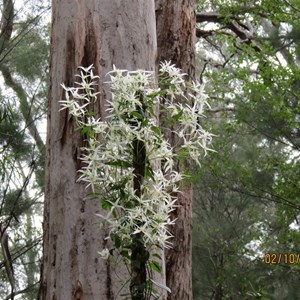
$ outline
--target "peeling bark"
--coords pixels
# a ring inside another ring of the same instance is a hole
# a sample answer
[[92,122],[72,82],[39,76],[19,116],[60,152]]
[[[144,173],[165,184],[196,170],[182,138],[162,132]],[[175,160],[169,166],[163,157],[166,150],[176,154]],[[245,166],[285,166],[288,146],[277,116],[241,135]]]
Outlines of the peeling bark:
[[41,284],[39,300],[60,299],[83,299],[88,300],[101,299],[121,299],[118,293],[120,286],[119,279],[123,280],[128,276],[122,268],[117,270],[108,263],[104,263],[99,256],[98,252],[108,245],[104,237],[108,234],[108,230],[100,229],[98,225],[100,221],[96,214],[101,212],[99,200],[95,199],[84,199],[87,192],[83,185],[76,182],[77,172],[80,167],[80,148],[84,142],[74,127],[73,119],[64,111],[59,112],[59,100],[64,98],[61,83],[71,87],[74,83],[77,66],[85,66],[94,65],[94,73],[100,76],[99,83],[99,100],[94,106],[94,110],[101,119],[105,117],[105,99],[110,96],[104,82],[108,80],[104,75],[112,69],[113,63],[119,68],[132,70],[139,69],[154,70],[156,45],[154,4],[152,0],[144,1],[133,0],[124,2],[116,0],[91,0],[85,1],[63,0],[53,0],[52,7],[53,11],[52,22],[50,79],[46,164],[46,181],[44,223],[44,254]]

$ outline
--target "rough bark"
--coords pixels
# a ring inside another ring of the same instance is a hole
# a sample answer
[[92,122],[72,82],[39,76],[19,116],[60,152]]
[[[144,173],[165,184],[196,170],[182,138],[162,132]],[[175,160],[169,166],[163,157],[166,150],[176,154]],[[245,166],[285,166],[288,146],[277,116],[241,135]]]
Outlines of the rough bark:
[[170,1],[156,0],[156,15],[157,37],[157,46],[158,50],[157,57],[157,63],[165,60],[170,61],[185,72],[193,79],[195,72],[195,44],[196,38],[195,33],[196,27],[195,0],[182,0]]
[[100,94],[99,99],[94,108],[97,114],[103,118],[105,114],[104,102],[109,95],[103,82],[109,79],[104,77],[114,64],[119,68],[133,70],[138,68],[143,69],[154,70],[156,45],[155,26],[155,13],[153,0],[146,1],[132,0],[128,1],[110,0],[89,0],[85,1],[63,0],[53,0],[52,5],[53,12],[52,21],[50,80],[46,164],[46,180],[44,226],[44,253],[41,286],[39,298],[45,300],[82,299],[87,300],[104,299],[120,299],[117,293],[120,287],[119,279],[125,279],[124,274],[105,263],[99,258],[98,251],[105,247],[107,242],[104,238],[108,231],[99,228],[99,218],[95,215],[100,212],[99,200],[85,199],[86,191],[83,185],[76,182],[78,170],[81,166],[80,159],[80,148],[84,142],[74,127],[73,120],[68,115],[67,111],[59,111],[59,100],[64,98],[63,91],[59,84],[63,83],[67,86],[73,86],[77,65],[87,66],[94,63],[96,74],[100,76],[99,84]]
[[[196,23],[195,6],[195,0],[184,0],[170,1],[156,0],[157,45],[158,49],[157,64],[165,60],[170,61],[183,70],[192,79],[195,73],[195,27]],[[192,274],[191,270],[192,264],[191,226],[192,216],[192,190],[190,186],[182,186],[182,194],[178,195],[178,206],[172,217],[177,219],[175,227],[169,228],[174,236],[172,240],[174,247],[166,252],[166,285],[171,289],[172,293],[168,295],[168,299],[183,299],[187,300],[192,299]],[[170,136],[171,142],[174,136]]]

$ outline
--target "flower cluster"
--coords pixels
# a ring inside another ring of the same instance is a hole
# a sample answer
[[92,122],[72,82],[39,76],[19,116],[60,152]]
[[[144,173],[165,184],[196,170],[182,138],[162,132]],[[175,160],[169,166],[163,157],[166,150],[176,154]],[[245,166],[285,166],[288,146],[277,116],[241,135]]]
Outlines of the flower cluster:
[[82,80],[79,82],[75,82],[76,87],[66,87],[63,83],[61,85],[65,91],[66,100],[61,100],[61,110],[65,109],[69,109],[69,113],[75,118],[78,128],[79,127],[85,126],[82,120],[88,111],[88,107],[91,103],[97,101],[97,96],[99,92],[94,93],[94,86],[98,85],[97,84],[96,80],[100,77],[93,74],[93,65],[87,68],[79,67],[80,71],[80,74],[74,75]]
[[[180,151],[185,151],[186,155],[191,158],[199,164],[201,155],[206,154],[212,135],[200,127],[199,121],[207,104],[203,86],[196,82],[190,83],[186,82],[183,73],[173,65],[167,62],[161,64],[158,77],[156,79],[153,72],[141,70],[133,71],[114,69],[108,73],[111,92],[111,99],[106,101],[108,116],[105,120],[96,119],[90,112],[90,104],[98,99],[94,89],[98,76],[93,75],[92,66],[85,68],[81,67],[80,80],[75,88],[62,86],[66,92],[66,100],[61,101],[63,109],[69,109],[82,133],[88,133],[88,146],[82,149],[84,154],[81,158],[84,166],[80,171],[79,180],[86,182],[91,188],[93,195],[100,197],[102,206],[106,213],[100,216],[110,225],[110,237],[121,252],[130,245],[135,235],[141,234],[145,247],[149,250],[154,246],[162,247],[171,247],[169,226],[174,224],[175,220],[170,220],[170,213],[175,209],[179,183],[183,177],[174,167],[174,162],[180,155]],[[144,149],[144,171],[139,194],[134,187],[134,151],[134,146],[135,141],[140,141]],[[165,124],[170,124],[179,141],[179,149],[172,147],[165,135],[166,131],[159,127],[158,110],[162,110],[166,120]],[[104,258],[108,257],[109,252],[104,249],[101,253]]]
[[194,161],[200,166],[200,158],[202,154],[206,155],[208,151],[214,151],[207,146],[211,143],[213,135],[203,129],[200,123],[206,106],[209,107],[207,100],[207,96],[204,92],[204,85],[202,85],[198,82],[189,82],[182,79],[186,75],[169,62],[161,63],[159,74],[163,78],[166,76],[168,84],[164,93],[168,96],[164,98],[164,109],[167,113],[166,114],[167,119],[170,118],[172,124],[175,120],[176,128],[173,132],[179,137],[180,148],[182,152],[185,151],[187,157],[191,158]]

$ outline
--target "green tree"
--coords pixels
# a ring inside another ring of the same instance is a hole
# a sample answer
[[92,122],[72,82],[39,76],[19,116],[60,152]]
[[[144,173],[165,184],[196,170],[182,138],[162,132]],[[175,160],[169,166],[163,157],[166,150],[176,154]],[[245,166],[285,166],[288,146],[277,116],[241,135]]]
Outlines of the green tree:
[[[263,1],[263,3],[242,1],[202,1],[198,6],[197,20],[198,24],[197,33],[199,40],[199,72],[201,80],[208,80],[207,88],[215,104],[210,111],[212,131],[220,137],[215,138],[214,148],[216,152],[198,173],[194,215],[194,264],[202,268],[194,268],[194,299],[246,299],[250,298],[271,299],[297,299],[299,274],[299,267],[295,264],[266,265],[263,260],[265,253],[297,253],[300,241],[299,230],[300,187],[299,160],[299,115],[300,111],[298,81],[299,76],[298,63],[299,2],[295,1]],[[289,276],[289,286],[286,285],[286,276]]]
[[0,274],[1,278],[0,293],[1,299],[12,299],[17,295],[21,295],[22,299],[33,299],[38,287],[41,244],[41,232],[36,225],[38,216],[41,216],[44,160],[44,143],[38,128],[45,113],[45,98],[47,86],[47,61],[48,53],[47,24],[41,20],[48,12],[47,2],[35,1],[20,8],[14,1],[5,0],[0,2],[1,10],[0,37],[0,72],[2,85],[0,92],[0,151],[1,159],[0,172],[1,180],[0,193],[1,197],[0,206],[1,243],[0,260]]

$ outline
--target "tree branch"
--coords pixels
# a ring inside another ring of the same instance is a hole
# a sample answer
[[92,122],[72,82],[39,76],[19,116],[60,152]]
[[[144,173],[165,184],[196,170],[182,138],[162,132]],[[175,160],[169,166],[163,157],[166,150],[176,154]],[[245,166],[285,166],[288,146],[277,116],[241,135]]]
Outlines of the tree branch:
[[3,8],[1,21],[0,36],[0,54],[5,49],[11,37],[13,29],[14,11],[14,5],[12,0],[4,0],[3,3]]
[[[228,16],[224,17],[220,13],[216,12],[201,12],[196,15],[196,19],[197,23],[203,23],[205,22],[222,24],[228,29],[230,30],[238,37],[243,41],[250,44],[254,37],[255,33],[255,29],[252,24],[250,20],[246,20],[246,24],[242,23],[241,20],[231,15],[228,20]],[[211,35],[215,33],[215,31],[208,31],[200,29],[196,29],[196,36],[204,38]],[[253,44],[253,48],[260,53],[260,49],[257,45]]]
[[13,300],[13,295],[15,286],[14,273],[11,256],[10,253],[8,242],[8,235],[5,229],[2,228],[2,224],[0,222],[1,245],[2,253],[4,260],[5,269],[11,286],[11,291],[12,295],[10,299]]
[[[241,23],[240,20],[236,19],[237,18],[232,18],[232,21],[229,21],[228,18],[223,17],[220,13],[216,12],[202,12],[197,14],[196,19],[197,23],[201,23],[205,22],[222,24],[226,25],[226,27],[235,33],[240,39],[244,40],[251,39],[253,36],[252,28],[250,21],[247,21],[247,26]],[[250,23],[251,29],[248,26]],[[245,30],[241,29],[243,27]]]
[[236,111],[234,107],[214,107],[216,108],[212,108],[205,111],[211,113],[226,112],[234,112]]
[[44,153],[44,149],[45,149],[44,143],[38,131],[33,119],[31,109],[31,105],[28,104],[26,92],[20,83],[12,77],[10,72],[9,67],[4,64],[0,64],[0,72],[1,70],[6,85],[13,89],[14,93],[15,92],[19,99],[20,105],[20,110],[23,116],[26,126],[29,130],[31,136],[32,136],[36,143],[38,149],[40,153]]

